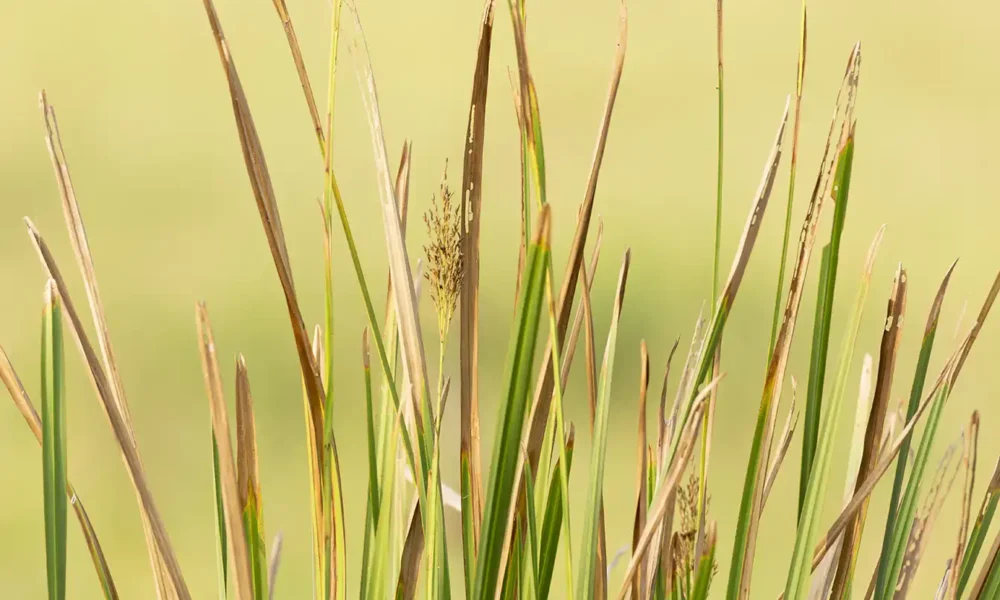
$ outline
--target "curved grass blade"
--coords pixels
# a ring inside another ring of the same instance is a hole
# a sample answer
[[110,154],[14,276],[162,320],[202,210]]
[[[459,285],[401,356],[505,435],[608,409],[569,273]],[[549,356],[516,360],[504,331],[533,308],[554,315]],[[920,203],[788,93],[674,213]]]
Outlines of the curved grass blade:
[[67,483],[66,470],[67,454],[64,367],[61,303],[54,282],[50,279],[45,286],[42,325],[41,361],[42,425],[43,481],[46,564],[49,600],[62,600],[66,599],[66,547],[68,502],[65,490]]
[[[884,226],[878,232],[869,250],[854,308],[845,337],[837,375],[831,395],[832,404],[827,406],[820,424],[816,450],[816,460],[807,489],[806,499],[798,525],[794,549],[785,589],[785,600],[800,600],[806,597],[811,569],[811,550],[816,536],[826,490],[840,410],[842,406],[866,299],[875,257],[882,238]],[[846,197],[840,196],[840,202],[846,202]]]

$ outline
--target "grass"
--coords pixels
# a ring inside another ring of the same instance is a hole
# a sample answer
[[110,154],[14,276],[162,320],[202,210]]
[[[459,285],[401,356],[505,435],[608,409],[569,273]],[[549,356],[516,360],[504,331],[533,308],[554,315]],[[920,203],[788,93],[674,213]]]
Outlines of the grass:
[[[445,178],[427,221],[430,237],[422,263],[412,259],[406,237],[411,147],[405,144],[397,170],[389,164],[375,79],[359,15],[352,4],[332,6],[327,112],[321,117],[288,7],[275,1],[323,160],[324,320],[310,332],[302,314],[277,201],[251,108],[212,0],[203,0],[229,91],[244,161],[285,304],[301,376],[310,488],[314,597],[333,600],[348,598],[543,598],[561,593],[571,598],[749,599],[762,516],[796,430],[802,432],[797,528],[786,575],[785,599],[926,596],[910,584],[921,565],[941,574],[936,598],[993,598],[1000,589],[1000,534],[989,532],[998,501],[1000,478],[995,474],[983,493],[975,484],[980,418],[974,411],[960,440],[940,453],[939,426],[962,369],[1000,291],[999,274],[974,322],[928,388],[939,316],[954,267],[948,270],[932,304],[905,412],[898,415],[889,408],[907,297],[906,269],[896,269],[875,370],[870,356],[862,376],[842,509],[829,525],[824,524],[841,413],[847,401],[881,227],[866,258],[831,387],[827,385],[827,359],[854,168],[861,50],[852,47],[805,215],[786,294],[784,284],[794,202],[806,51],[806,9],[803,3],[796,78],[787,205],[766,372],[734,530],[731,567],[719,574],[720,530],[710,511],[710,458],[715,414],[725,373],[721,353],[727,323],[755,248],[785,153],[791,97],[786,103],[726,279],[720,278],[723,201],[723,6],[717,2],[718,135],[712,312],[699,320],[669,408],[667,376],[656,408],[655,435],[647,434],[649,352],[642,343],[634,521],[622,570],[608,552],[604,498],[611,412],[629,404],[612,394],[614,366],[627,358],[616,347],[632,254],[625,250],[614,296],[591,295],[599,260],[601,224],[591,240],[594,206],[627,48],[627,10],[622,3],[610,81],[589,175],[562,279],[557,279],[551,241],[564,218],[547,200],[541,102],[530,67],[526,4],[518,0],[508,2],[518,65],[512,81],[521,148],[523,246],[493,445],[482,456],[479,393],[479,298],[485,117],[496,2],[486,0],[479,29],[459,196],[455,200]],[[47,587],[51,599],[66,598],[68,506],[74,507],[104,598],[118,598],[112,573],[89,517],[68,478],[65,398],[63,331],[75,340],[124,460],[138,501],[157,598],[186,600],[192,597],[146,478],[111,340],[87,237],[53,110],[42,93],[46,140],[98,345],[92,344],[50,248],[29,220],[29,234],[48,277],[43,301],[40,417],[6,354],[0,351],[0,377],[42,448]],[[262,600],[279,591],[280,539],[268,545],[254,408],[246,359],[236,360],[235,419],[231,418],[207,306],[198,303],[195,316],[212,432],[214,504],[220,599]],[[388,263],[388,299],[379,320],[335,171],[334,102],[341,44],[349,49],[362,92],[371,138]],[[341,225],[366,310],[359,375],[365,380],[364,425],[335,423],[335,363],[358,364],[357,356],[334,356],[336,296],[334,211]],[[821,249],[804,421],[799,428],[794,396],[779,439],[774,435],[795,329],[824,209],[833,212],[828,243]],[[455,311],[459,321],[460,492],[443,484],[441,431],[453,382],[443,367]],[[592,441],[585,465],[574,455],[576,430],[564,413],[563,399],[582,332]],[[923,565],[928,536],[960,471],[964,473],[958,541],[949,564]],[[895,464],[891,492],[877,565],[870,573],[857,561],[874,489]],[[367,486],[348,487],[341,477],[337,430],[346,426],[364,427]],[[344,497],[352,493],[365,499],[362,539],[349,538]],[[593,312],[597,302],[613,310],[600,364]],[[570,478],[586,481],[581,513],[571,515]],[[438,316],[433,326],[421,324],[419,307],[425,286]],[[460,510],[461,544],[452,546],[446,513]],[[429,364],[424,337],[439,340],[437,369]],[[923,431],[910,463],[911,436],[919,423]],[[351,564],[361,565],[359,585],[349,576]],[[976,493],[984,496],[975,519],[972,512]],[[593,259],[583,260],[590,239]]]

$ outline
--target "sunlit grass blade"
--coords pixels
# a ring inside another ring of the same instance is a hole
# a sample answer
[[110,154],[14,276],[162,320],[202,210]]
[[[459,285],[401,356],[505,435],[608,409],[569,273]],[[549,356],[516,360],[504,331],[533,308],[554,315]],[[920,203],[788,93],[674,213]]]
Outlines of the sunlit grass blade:
[[70,297],[64,280],[47,245],[31,221],[26,219],[30,238],[50,278],[55,282],[66,320],[86,364],[89,374],[112,430],[137,496],[144,530],[148,532],[148,546],[154,571],[154,582],[158,589],[170,589],[181,600],[190,600],[190,596],[163,522],[152,496],[130,424],[117,403],[108,376],[88,338]]
[[528,256],[525,279],[518,305],[518,314],[509,347],[505,377],[505,391],[492,456],[490,473],[480,539],[481,543],[473,597],[485,600],[491,597],[498,581],[511,504],[517,495],[516,472],[521,454],[518,450],[527,409],[529,387],[544,292],[544,283],[550,249],[549,209],[542,208],[539,221]]
[[717,0],[716,4],[717,86],[717,170],[714,245],[713,262],[712,299],[717,298],[720,273],[723,204],[724,147],[724,57],[723,52],[724,32],[723,25],[724,19],[723,0]]
[[[855,481],[855,490],[860,486],[876,463],[881,451],[880,445],[895,371],[896,353],[900,343],[905,312],[907,287],[907,273],[900,263],[897,269],[887,307],[885,324],[882,335],[874,395],[867,421],[867,428],[864,436],[862,453]],[[832,587],[832,598],[839,599],[844,597],[853,578],[857,557],[857,552],[865,522],[867,510],[866,504],[848,528],[845,534]]]
[[43,484],[47,584],[49,600],[64,600],[67,594],[66,581],[66,548],[68,503],[66,493],[67,448],[62,315],[61,305],[54,281],[49,280],[45,286],[42,326],[41,364]]
[[233,567],[234,594],[235,600],[250,600],[254,598],[248,545],[244,536],[237,469],[230,440],[228,413],[224,397],[215,344],[205,305],[200,303],[196,307],[196,323],[198,328],[199,348],[209,401],[213,431],[218,442],[220,473],[227,536],[230,553],[230,563]]
[[603,503],[603,488],[608,429],[609,408],[613,371],[619,324],[630,262],[630,251],[626,251],[619,276],[609,332],[605,348],[600,377],[593,433],[593,440],[588,481],[588,492],[585,505],[583,530],[580,551],[577,589],[583,599],[592,600],[595,596],[595,571],[598,567],[599,524]]
[[956,589],[956,597],[961,597],[969,581],[993,519],[1000,499],[1000,461],[998,461],[991,478],[979,512],[968,538],[960,565]]
[[250,563],[251,579],[255,600],[263,600],[267,594],[267,553],[259,472],[255,420],[253,410],[253,403],[245,359],[241,354],[237,360],[236,377],[236,414],[237,448],[236,461],[239,502],[242,510],[243,530],[246,541]]
[[[79,523],[106,600],[118,600],[118,593],[102,548],[84,505],[71,483],[67,479],[65,491]],[[0,379],[4,384],[18,409],[41,447],[43,441],[42,421],[2,347],[0,347]]]
[[380,501],[379,479],[374,410],[372,395],[372,386],[370,362],[370,352],[367,327],[362,332],[362,362],[365,386],[365,402],[367,449],[369,477],[364,536],[364,548],[362,558],[361,579],[360,588],[362,592],[367,589],[368,566],[379,519]]
[[[884,227],[878,231],[867,256],[855,305],[845,335],[840,361],[830,398],[831,402],[824,411],[819,426],[814,469],[810,471],[810,478],[803,510],[799,520],[794,548],[785,589],[785,600],[800,600],[806,597],[809,587],[809,575],[811,571],[811,552],[818,531],[819,521],[826,496],[826,491],[840,410],[844,400],[848,378],[853,360],[854,350],[860,327],[875,257],[882,238]],[[843,203],[847,201],[845,195],[839,195],[838,200]],[[846,195],[846,186],[843,190]]]

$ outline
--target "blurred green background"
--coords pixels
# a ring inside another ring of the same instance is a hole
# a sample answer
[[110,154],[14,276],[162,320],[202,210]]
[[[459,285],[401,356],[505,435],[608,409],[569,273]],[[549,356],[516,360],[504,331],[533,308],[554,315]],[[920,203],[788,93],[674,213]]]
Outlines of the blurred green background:
[[[38,344],[43,273],[25,234],[22,216],[32,217],[69,273],[78,305],[84,302],[44,144],[36,94],[44,87],[57,109],[141,449],[156,496],[195,598],[214,595],[216,571],[208,411],[195,342],[194,303],[207,300],[230,387],[236,352],[246,355],[255,396],[268,535],[283,531],[286,543],[277,586],[280,598],[306,598],[310,588],[307,480],[299,376],[283,301],[242,163],[226,86],[200,1],[0,2],[0,279],[3,283],[0,338],[31,394],[38,391]],[[919,337],[933,293],[950,261],[962,257],[948,295],[932,370],[939,369],[966,301],[965,331],[997,270],[995,177],[1000,59],[993,28],[1000,11],[996,4],[849,0],[810,6],[809,49],[794,227],[797,232],[848,52],[861,39],[864,53],[856,159],[831,348],[835,358],[867,245],[880,224],[888,223],[855,360],[857,373],[864,352],[877,353],[886,298],[898,260],[909,269],[910,297],[893,402],[907,394]],[[610,552],[630,540],[640,338],[648,340],[657,382],[673,339],[686,348],[698,310],[710,294],[715,183],[715,5],[701,2],[631,2],[628,57],[595,203],[606,227],[602,263],[595,284],[598,336],[605,333],[620,256],[631,245],[633,262],[618,348],[606,499]],[[458,185],[481,1],[360,0],[358,8],[367,33],[393,163],[405,138],[414,141],[409,250],[417,257],[426,238],[421,219],[449,158],[452,185]],[[219,8],[269,160],[307,323],[322,317],[321,164],[285,40],[270,1],[219,0]],[[562,267],[588,171],[616,39],[617,1],[529,2],[529,43],[544,125],[550,199],[554,207],[557,273]],[[729,2],[726,14],[726,164],[723,272],[727,270],[787,93],[794,92],[799,0]],[[711,473],[712,514],[720,524],[720,572],[728,568],[734,520],[762,384],[787,186],[787,160],[727,331]],[[518,143],[507,73],[514,65],[509,19],[502,3],[497,14],[489,97],[484,179],[482,380],[484,451],[488,457],[511,313],[518,238]],[[154,597],[134,496],[104,417],[74,349],[70,356],[69,433],[71,474],[99,532],[123,598]],[[0,587],[7,598],[43,598],[45,582],[39,448],[12,403],[0,402]],[[337,428],[354,546],[360,548],[365,473],[360,338],[365,316],[341,235],[336,237]],[[384,295],[385,254],[370,143],[349,55],[344,51],[338,96],[336,168],[373,291]],[[983,331],[942,424],[937,453],[955,438],[975,407],[983,414],[976,506],[999,450],[995,390],[1000,333],[996,315]],[[791,551],[800,441],[797,436],[764,518],[754,577],[754,597],[772,597],[782,588]],[[320,103],[324,95],[330,7],[325,0],[289,0]],[[954,543],[960,492],[955,489],[935,530],[914,597],[926,597],[939,579]],[[98,598],[98,587],[76,524],[70,526],[70,598]],[[789,373],[804,384],[816,284],[808,283]],[[884,484],[876,492],[858,573],[866,582],[873,566],[888,492]],[[840,502],[853,401],[845,407],[828,508],[831,520]],[[445,482],[457,486],[457,402],[446,417]],[[569,383],[570,417],[585,431],[584,384],[578,377]],[[433,337],[433,317],[425,297],[424,325]],[[446,372],[456,376],[457,336]],[[460,522],[453,517],[447,524],[456,541]]]

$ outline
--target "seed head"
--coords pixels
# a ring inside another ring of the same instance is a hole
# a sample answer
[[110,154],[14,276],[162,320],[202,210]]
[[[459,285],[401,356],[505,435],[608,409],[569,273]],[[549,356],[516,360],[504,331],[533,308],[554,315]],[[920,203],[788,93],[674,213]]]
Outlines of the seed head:
[[438,315],[439,332],[444,338],[456,307],[464,269],[463,258],[461,251],[461,222],[458,203],[452,203],[452,193],[447,184],[447,161],[444,174],[441,181],[439,194],[432,197],[431,209],[425,213],[424,220],[428,230],[429,244],[424,247],[427,258],[427,267],[425,276],[430,285],[430,294]]

